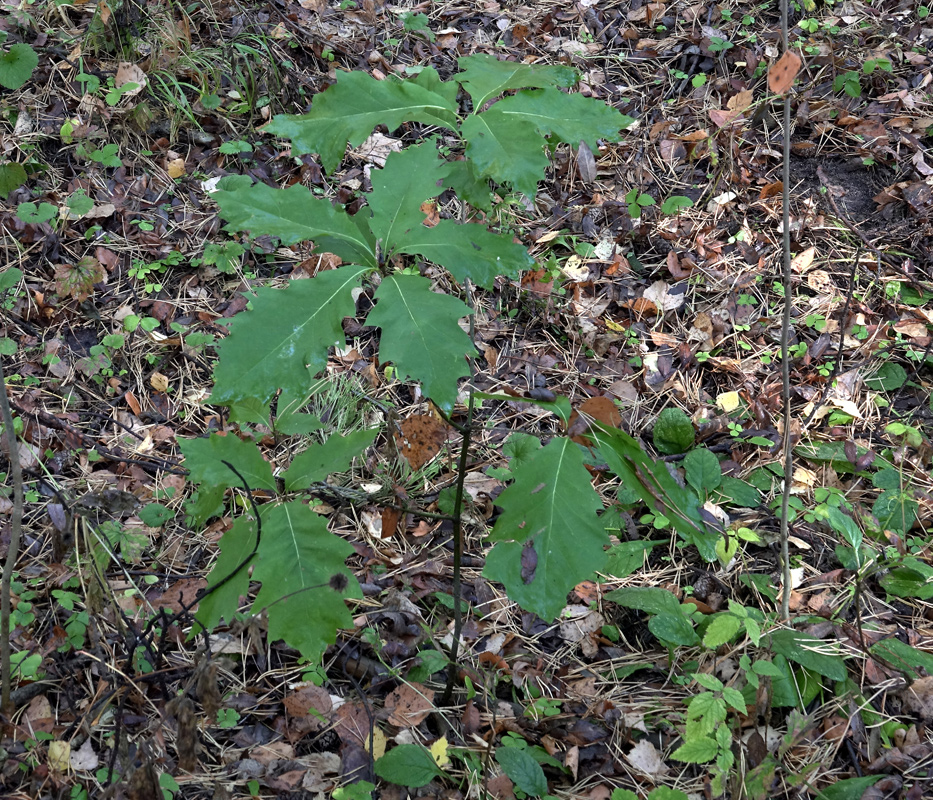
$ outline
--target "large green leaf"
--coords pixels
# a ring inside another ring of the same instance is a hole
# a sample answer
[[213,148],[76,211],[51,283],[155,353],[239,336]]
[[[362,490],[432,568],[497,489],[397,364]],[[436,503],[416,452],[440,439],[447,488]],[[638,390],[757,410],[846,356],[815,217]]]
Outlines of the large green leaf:
[[588,578],[606,563],[605,547],[609,540],[598,514],[602,507],[600,499],[590,484],[590,476],[584,466],[583,453],[576,444],[565,438],[556,438],[515,469],[515,480],[498,498],[496,503],[504,509],[489,538],[497,543],[488,556],[484,575],[505,585],[511,599],[548,621],[553,620],[565,605],[567,593],[579,582]]
[[[270,640],[282,639],[312,662],[320,660],[327,645],[335,642],[337,629],[353,628],[352,617],[344,601],[344,597],[360,597],[357,581],[346,567],[344,561],[354,550],[349,543],[328,531],[325,520],[303,503],[295,502],[261,507],[263,530],[252,578],[263,583],[252,607],[253,612],[267,611]],[[333,581],[347,587],[342,593],[329,584],[338,574],[340,579]]]
[[345,340],[341,321],[354,313],[355,306],[351,293],[368,267],[347,266],[319,273],[312,279],[293,281],[284,289],[262,288],[257,291],[252,310],[239,315],[231,321],[231,334],[218,345],[219,359],[214,375],[215,385],[210,401],[220,405],[244,398],[270,399],[279,388],[298,394],[307,391],[315,375],[325,369],[328,347]]
[[543,177],[550,161],[545,150],[545,141],[532,121],[520,118],[502,116],[493,114],[498,103],[487,113],[467,117],[462,126],[462,134],[467,143],[466,154],[476,171],[482,175],[500,182],[507,181],[514,189],[531,197],[535,197],[537,184]]
[[241,473],[251,489],[277,490],[270,465],[262,456],[256,444],[250,440],[242,440],[232,434],[222,435],[215,433],[206,438],[183,439],[178,442],[185,457],[185,466],[189,471],[192,482],[201,483],[203,488],[241,486],[241,480],[223,461],[229,462]]
[[453,78],[462,85],[470,95],[474,105],[474,110],[478,112],[485,103],[511,89],[557,87],[569,88],[575,85],[579,78],[578,72],[573,68],[561,65],[531,65],[520,62],[501,61],[491,54],[477,54],[457,59],[461,70]]
[[403,80],[393,76],[381,81],[360,70],[338,73],[336,84],[317,96],[309,113],[301,115],[277,115],[264,130],[291,140],[295,154],[317,152],[326,171],[333,171],[343,158],[347,142],[354,147],[360,145],[378,125],[386,125],[390,132],[409,120],[456,130],[457,120],[456,83],[441,83],[434,68],[426,67],[415,79]]
[[443,775],[431,754],[425,747],[415,744],[400,744],[375,761],[375,772],[378,777],[395,784],[414,788],[418,788],[426,785],[435,778]]
[[[233,621],[239,605],[239,597],[247,595],[249,588],[249,572],[247,564],[234,573],[252,551],[255,545],[256,527],[254,520],[242,516],[237,518],[230,529],[223,536],[220,542],[220,554],[208,578],[207,585],[208,590],[222,582],[224,583],[200,600],[196,617],[198,622],[210,631],[223,620],[229,623]],[[199,630],[196,625],[191,634],[197,634]]]
[[618,142],[621,130],[634,122],[611,107],[578,94],[567,94],[551,90],[529,90],[501,99],[484,113],[466,118],[462,130],[466,145],[465,153],[478,172],[499,182],[508,182],[516,189],[530,196],[534,196],[537,181],[541,180],[548,162],[544,137],[552,136],[560,141],[576,145],[583,140],[595,152],[598,138]]
[[430,280],[414,275],[393,275],[383,280],[375,294],[376,306],[367,316],[365,324],[380,327],[382,331],[379,350],[380,360],[393,362],[401,379],[411,377],[421,382],[425,394],[446,411],[450,412],[456,400],[458,379],[469,374],[466,356],[476,352],[468,336],[458,325],[458,319],[472,314],[470,308],[455,297],[432,292]]
[[464,159],[457,161],[445,162],[440,171],[441,181],[444,189],[452,189],[460,199],[477,209],[481,209],[488,212],[493,208],[492,195],[488,179],[478,173],[472,162]]
[[590,431],[599,445],[601,456],[626,487],[635,491],[652,511],[666,517],[682,537],[690,544],[695,545],[705,560],[712,561],[716,560],[715,545],[721,534],[709,528],[701,514],[697,495],[676,483],[664,462],[656,461],[646,455],[637,441],[625,432],[609,428]]
[[836,681],[846,680],[847,672],[843,654],[836,643],[823,641],[807,633],[789,629],[777,629],[770,634],[769,643],[773,651],[819,674]]
[[492,233],[480,224],[459,224],[449,220],[442,220],[432,228],[421,226],[411,231],[397,252],[418,254],[446,268],[460,284],[468,278],[478,285],[491,289],[496,276],[515,278],[521,270],[529,269],[535,264],[524,247],[511,241],[511,236]]
[[362,453],[374,440],[379,430],[372,429],[353,432],[346,436],[332,435],[324,444],[314,444],[295,457],[283,476],[286,490],[291,491],[300,491],[306,489],[313,483],[322,481],[330,474],[346,470],[354,459]]
[[390,252],[396,243],[407,241],[408,232],[424,223],[425,216],[420,207],[424,201],[440,194],[445,189],[438,185],[441,163],[438,157],[435,140],[431,139],[426,142],[389,155],[384,169],[371,171],[373,191],[367,198],[372,215],[369,226],[376,240],[380,241],[384,252]]
[[362,219],[350,216],[334,207],[328,199],[314,196],[306,187],[296,184],[284,190],[260,183],[252,184],[247,176],[238,175],[224,177],[213,197],[220,207],[220,214],[227,222],[226,229],[232,231],[248,231],[252,236],[265,235],[277,237],[285,246],[312,239],[319,249],[335,253],[345,260],[376,267],[375,240]]

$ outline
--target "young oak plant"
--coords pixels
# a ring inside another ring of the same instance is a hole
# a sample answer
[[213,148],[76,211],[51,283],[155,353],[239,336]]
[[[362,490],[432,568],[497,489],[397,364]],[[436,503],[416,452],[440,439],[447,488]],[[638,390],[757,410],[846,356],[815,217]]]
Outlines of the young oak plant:
[[[416,255],[444,268],[457,283],[491,288],[496,277],[515,278],[535,262],[510,233],[444,219],[428,228],[421,204],[450,189],[473,208],[492,208],[491,181],[533,196],[555,143],[585,143],[595,151],[598,139],[616,141],[632,120],[598,101],[559,90],[575,85],[578,73],[566,66],[537,66],[499,61],[487,55],[460,58],[461,71],[445,82],[430,66],[413,78],[378,81],[361,72],[340,73],[335,84],[316,98],[308,114],[276,117],[266,130],[291,139],[293,154],[317,152],[326,171],[337,168],[348,144],[358,146],[380,124],[392,130],[409,121],[444,128],[463,138],[464,159],[444,160],[433,137],[389,156],[383,169],[374,171],[366,206],[353,216],[299,184],[280,190],[237,175],[224,178],[214,196],[230,231],[275,237],[285,246],[308,241],[341,257],[346,264],[280,289],[258,288],[249,311],[232,319],[229,336],[219,344],[211,403],[227,406],[237,422],[270,424],[270,403],[276,399],[275,429],[287,434],[313,431],[319,422],[301,412],[316,377],[325,370],[329,348],[346,341],[342,321],[356,314],[356,297],[363,288],[374,287],[374,304],[363,324],[380,328],[379,360],[392,363],[399,379],[419,382],[424,393],[446,414],[452,410],[475,347],[458,322],[473,312],[460,298],[434,291],[430,279],[394,268],[401,256]],[[376,439],[376,430],[329,438],[299,454],[277,479],[253,440],[216,434],[181,444],[192,479],[200,488],[187,508],[196,524],[222,512],[225,492],[246,482],[251,490],[287,495],[238,518],[220,542],[220,552],[197,616],[206,629],[233,618],[251,580],[262,583],[251,610],[267,610],[270,638],[283,639],[309,659],[318,660],[339,629],[352,626],[343,598],[358,595],[359,588],[343,562],[352,547],[326,529],[326,521],[300,499],[332,473],[342,471]],[[571,588],[605,564],[608,537],[599,516],[603,504],[590,484],[583,447],[559,436],[547,444],[526,447],[512,459],[513,484],[496,501],[505,511],[494,527],[486,576],[502,582],[515,602],[547,619],[557,617]],[[630,436],[611,431],[597,438],[613,472],[639,482],[645,502],[656,508],[678,488],[661,464],[661,473]],[[671,502],[668,509],[679,531],[712,561],[716,536],[706,529],[697,504]],[[570,406],[557,409],[566,422]]]

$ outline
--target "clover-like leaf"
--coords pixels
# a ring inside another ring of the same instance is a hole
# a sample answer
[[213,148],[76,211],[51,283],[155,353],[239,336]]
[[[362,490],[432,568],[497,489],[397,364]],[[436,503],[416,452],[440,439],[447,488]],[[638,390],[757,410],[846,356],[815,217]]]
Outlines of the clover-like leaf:
[[232,231],[247,231],[253,236],[265,235],[277,237],[283,244],[288,245],[313,239],[320,250],[332,252],[350,262],[376,267],[375,241],[365,222],[336,209],[329,200],[315,196],[306,188],[297,184],[283,190],[258,183],[253,185],[247,176],[225,176],[213,196],[220,208],[220,216],[228,222],[224,229]]
[[369,268],[355,265],[322,272],[308,280],[293,281],[285,289],[261,288],[257,290],[252,309],[232,319],[230,335],[218,344],[219,358],[214,374],[215,384],[210,401],[221,405],[250,397],[266,402],[281,388],[299,395],[311,386],[313,377],[325,368],[328,348],[346,339],[341,325],[344,318],[353,314],[355,307],[352,292]]
[[294,154],[318,152],[325,171],[333,171],[343,158],[347,142],[354,147],[360,145],[378,125],[385,125],[391,131],[409,120],[456,130],[457,122],[456,84],[441,82],[435,70],[428,66],[416,78],[405,80],[393,76],[381,81],[360,70],[338,73],[336,83],[315,98],[310,112],[302,115],[277,115],[267,127],[266,131],[292,140]]
[[451,411],[456,400],[458,379],[469,374],[466,356],[476,352],[468,336],[458,325],[457,320],[472,313],[470,308],[455,297],[432,292],[429,279],[414,275],[393,275],[383,280],[375,294],[377,303],[366,319],[366,324],[381,327],[380,360],[393,362],[401,378],[410,377],[421,382],[424,393],[445,411]]
[[592,488],[581,449],[569,439],[555,438],[515,469],[515,481],[499,495],[496,503],[504,509],[489,538],[496,543],[487,558],[484,575],[505,585],[511,599],[548,621],[553,620],[565,605],[567,593],[579,582],[588,578],[606,563],[604,546],[609,543],[604,524],[597,515],[602,508],[600,498]]
[[478,112],[486,102],[512,89],[556,87],[570,88],[579,81],[579,73],[573,68],[561,65],[532,65],[521,62],[503,61],[490,54],[477,54],[459,58],[458,63],[461,69],[454,77],[469,93],[473,102],[474,110]]

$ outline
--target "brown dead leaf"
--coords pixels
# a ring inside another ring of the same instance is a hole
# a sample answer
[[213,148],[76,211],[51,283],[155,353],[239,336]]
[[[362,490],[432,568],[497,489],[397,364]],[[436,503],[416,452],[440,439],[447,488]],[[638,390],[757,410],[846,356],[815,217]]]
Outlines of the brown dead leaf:
[[382,526],[380,539],[391,539],[397,531],[402,512],[398,509],[390,507],[385,507],[382,511]]
[[769,90],[775,94],[781,95],[787,92],[792,86],[794,81],[802,66],[802,61],[798,55],[791,50],[787,50],[776,63],[771,66],[768,71],[768,82]]
[[136,84],[135,88],[124,90],[121,97],[133,97],[141,93],[147,84],[147,78],[145,72],[137,65],[130,62],[121,62],[118,66],[114,79],[114,85],[119,88],[131,83]]
[[811,246],[794,257],[790,266],[793,271],[801,273],[805,273],[811,266],[815,256],[815,247]]
[[318,733],[329,727],[330,723],[329,717],[333,708],[330,696],[326,690],[306,681],[284,697],[284,704],[288,720],[289,739],[293,742],[310,732]]
[[385,708],[390,711],[389,723],[400,728],[415,727],[425,720],[433,708],[434,691],[417,683],[401,685],[387,696],[385,700]]
[[431,415],[413,415],[400,423],[401,434],[396,434],[396,440],[400,453],[409,463],[413,470],[419,469],[433,459],[440,451],[447,439],[447,426],[437,418]]
[[95,284],[104,282],[106,278],[106,272],[102,264],[92,256],[84,256],[75,264],[60,264],[55,266],[55,284],[56,292],[62,297],[72,297],[80,302],[85,301],[93,292]]

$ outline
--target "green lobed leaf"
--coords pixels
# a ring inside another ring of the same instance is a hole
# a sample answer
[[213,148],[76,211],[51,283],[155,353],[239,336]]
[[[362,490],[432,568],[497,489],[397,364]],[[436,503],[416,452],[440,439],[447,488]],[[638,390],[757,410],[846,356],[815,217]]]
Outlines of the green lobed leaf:
[[745,481],[728,475],[723,475],[718,490],[721,494],[722,501],[743,508],[757,508],[761,503],[761,493],[756,487]]
[[397,247],[396,252],[420,254],[429,260],[446,268],[461,285],[468,279],[485,288],[492,288],[495,277],[516,278],[520,271],[534,267],[534,261],[523,246],[512,241],[511,235],[493,233],[480,224],[459,224],[450,220],[442,220],[432,228],[422,226],[410,231],[403,244]]
[[837,645],[820,640],[806,633],[789,629],[774,630],[770,635],[770,646],[774,652],[819,674],[836,681],[846,680],[847,672],[843,656]]
[[211,487],[232,487],[241,485],[240,479],[223,461],[229,462],[243,475],[251,489],[277,489],[270,464],[263,458],[256,444],[250,440],[243,440],[232,434],[222,435],[215,433],[205,438],[180,440],[179,445],[185,457],[185,465],[193,482],[202,484],[202,488]]
[[474,111],[478,112],[486,102],[512,89],[556,87],[569,88],[575,86],[579,79],[579,73],[574,69],[566,66],[534,65],[517,62],[500,60],[490,54],[477,54],[457,59],[461,71],[453,77],[470,94],[474,107]]
[[635,121],[605,104],[579,94],[568,94],[551,90],[527,90],[499,100],[489,110],[466,118],[462,127],[462,134],[466,142],[465,154],[474,164],[478,172],[500,183],[506,182],[529,196],[535,196],[537,182],[543,179],[548,160],[544,150],[544,137],[552,137],[559,141],[576,145],[583,140],[594,152],[598,149],[598,139],[620,141],[620,131]]
[[347,141],[353,148],[361,144],[377,126],[384,125],[391,131],[410,121],[439,126],[453,130],[457,128],[456,82],[441,82],[435,69],[426,66],[416,78],[406,80],[393,76],[380,81],[361,70],[338,73],[336,83],[315,97],[310,112],[302,115],[278,115],[266,126],[265,131],[291,140],[294,154],[319,153],[325,171],[332,172],[344,157]]
[[310,190],[299,184],[283,189],[260,183],[252,183],[246,175],[225,176],[212,196],[219,206],[221,217],[226,220],[225,231],[247,231],[253,236],[265,235],[277,237],[284,245],[313,240],[319,250],[333,252],[345,260],[373,267],[377,266],[374,238],[359,215],[352,217],[335,207],[329,199],[315,196]]
[[218,344],[218,361],[214,375],[215,385],[209,401],[216,404],[227,404],[236,400],[253,397],[267,402],[279,388],[298,394],[308,390],[314,376],[325,368],[328,348],[345,340],[342,322],[345,317],[354,315],[355,304],[351,294],[369,268],[358,266],[347,266],[319,273],[312,279],[293,281],[284,289],[262,288],[257,290],[252,310],[236,316],[231,322],[231,334]]
[[719,533],[709,528],[700,513],[700,505],[695,493],[687,490],[676,482],[663,462],[656,461],[645,454],[637,440],[624,432],[613,428],[600,427],[597,431],[591,432],[599,446],[600,455],[625,486],[638,492],[644,503],[655,513],[662,513],[670,522],[687,543],[695,545],[705,560],[713,562],[716,558],[715,546],[720,537]]
[[505,746],[496,749],[496,760],[518,789],[530,796],[544,796],[547,792],[547,782],[542,768],[533,757],[524,750],[517,747]]
[[283,476],[286,490],[291,491],[300,491],[306,489],[313,483],[322,481],[330,474],[344,471],[350,466],[351,462],[371,445],[379,431],[374,429],[354,432],[345,436],[332,435],[322,444],[313,444],[294,458]]
[[620,579],[630,575],[643,566],[646,552],[658,545],[668,543],[661,540],[642,540],[644,541],[624,542],[610,547],[607,553],[607,562],[602,571],[605,575]]
[[469,160],[463,160],[447,162],[440,170],[439,174],[444,189],[452,189],[460,199],[474,207],[488,212],[492,210],[493,199],[488,179],[477,173],[475,168]]
[[[555,438],[514,470],[515,481],[498,496],[497,504],[504,509],[489,538],[497,543],[489,554],[483,575],[504,584],[511,599],[548,621],[555,619],[566,603],[567,593],[579,582],[588,578],[605,564],[604,546],[608,543],[608,537],[597,514],[603,508],[600,498],[592,488],[580,448],[568,439]],[[530,569],[529,558],[523,558],[523,545],[533,546],[535,565]]]
[[38,64],[38,56],[30,45],[23,43],[17,43],[10,46],[8,50],[0,56],[0,85],[11,90],[15,90],[26,84]]
[[[353,621],[343,597],[361,597],[356,579],[346,567],[345,560],[353,551],[352,545],[328,531],[325,520],[300,501],[262,506],[262,535],[251,578],[263,584],[252,607],[252,613],[267,612],[269,640],[285,640],[311,662],[320,661],[326,647],[336,641],[336,630],[353,628]],[[338,574],[345,583],[347,589],[340,593],[328,584]]]
[[[220,540],[220,553],[207,580],[207,590],[226,580],[247,557],[255,547],[256,527],[255,521],[244,515],[236,519],[231,527]],[[239,607],[239,598],[248,594],[249,588],[249,569],[247,564],[221,586],[207,594],[200,601],[196,615],[197,622],[206,629],[211,630],[223,620],[229,623],[233,621]],[[198,634],[201,630],[195,626],[191,632],[190,638]]]
[[449,412],[456,401],[458,380],[470,374],[466,356],[475,354],[475,350],[468,336],[458,325],[458,319],[470,315],[471,309],[455,297],[432,292],[430,280],[416,275],[393,275],[384,279],[375,293],[376,306],[367,314],[366,325],[381,327],[379,360],[393,362],[402,379],[410,377],[420,381],[425,395],[431,398],[442,409]]
[[424,201],[442,193],[443,187],[438,185],[441,166],[436,147],[436,140],[432,138],[423,143],[389,155],[384,168],[371,172],[372,191],[367,198],[372,217],[369,226],[376,240],[380,242],[384,253],[391,253],[397,244],[404,243],[413,229],[422,226],[426,216],[420,207]]
[[651,617],[648,621],[648,628],[658,640],[669,646],[691,646],[699,643],[699,638],[690,620],[678,611],[678,613],[662,613]]
[[395,784],[413,788],[423,787],[436,777],[442,776],[443,772],[438,767],[429,751],[421,745],[413,744],[401,744],[389,751],[375,762],[375,774],[384,780]]

